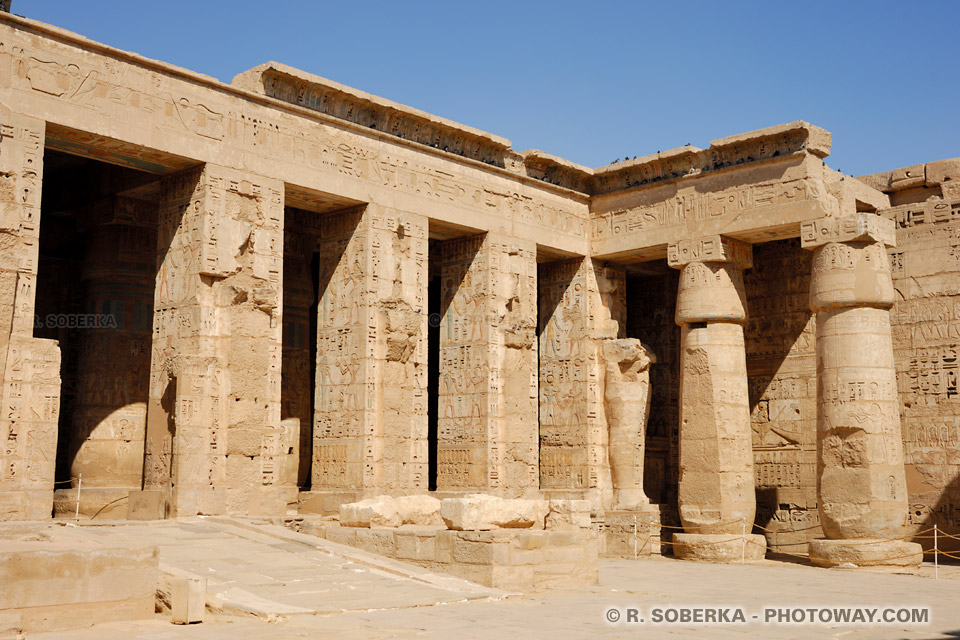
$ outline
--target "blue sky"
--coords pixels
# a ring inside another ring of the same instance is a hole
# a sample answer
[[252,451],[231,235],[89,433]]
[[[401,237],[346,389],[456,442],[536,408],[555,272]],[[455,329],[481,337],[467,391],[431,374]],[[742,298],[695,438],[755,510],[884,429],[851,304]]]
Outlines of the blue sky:
[[594,168],[626,156],[642,155],[690,143],[704,148],[712,139],[802,118],[834,132],[830,166],[855,176],[960,155],[960,0],[937,2],[668,2],[446,2],[274,1],[13,0],[13,12],[48,22],[112,46],[137,52],[228,81],[237,73],[271,59],[512,139],[515,150],[537,148]]

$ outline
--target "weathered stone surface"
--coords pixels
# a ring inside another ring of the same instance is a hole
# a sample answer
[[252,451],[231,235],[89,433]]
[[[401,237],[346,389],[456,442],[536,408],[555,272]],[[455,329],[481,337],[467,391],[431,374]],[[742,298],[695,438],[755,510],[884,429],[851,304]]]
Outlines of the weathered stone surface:
[[763,535],[702,534],[674,533],[673,538],[673,551],[675,556],[680,559],[692,560],[721,563],[756,562],[764,559],[766,551],[766,542]]
[[481,531],[462,531],[408,528],[369,530],[344,527],[339,523],[307,517],[286,523],[291,528],[336,542],[457,576],[484,585],[521,592],[545,588],[560,588],[597,584],[598,541],[596,528],[583,528],[572,530],[550,531],[511,528]]
[[340,505],[340,521],[343,526],[352,527],[396,527],[403,523],[398,508],[397,501],[388,495],[384,495],[352,503]]
[[0,616],[19,618],[16,624],[24,633],[79,628],[101,622],[116,620],[146,619],[153,616],[158,577],[158,558],[156,548],[116,548],[92,545],[72,546],[47,542],[19,542],[4,540],[4,547],[0,554]]
[[402,524],[425,526],[440,526],[444,524],[440,514],[441,510],[441,501],[431,496],[423,495],[399,496],[396,501]]
[[545,521],[545,529],[558,531],[590,528],[592,526],[590,502],[586,500],[573,500],[551,499],[548,504],[548,511]]
[[604,399],[608,429],[610,466],[614,499],[613,508],[617,510],[628,510],[640,508],[650,503],[643,489],[643,470],[646,424],[650,406],[649,379],[649,366],[656,361],[655,356],[636,339],[605,340],[602,347],[602,353],[605,364]]
[[[663,502],[692,534],[727,535],[756,520],[793,545],[819,535],[840,539],[903,537],[933,524],[960,534],[957,381],[960,167],[955,157],[853,180],[825,165],[831,134],[802,121],[716,139],[707,150],[687,146],[592,169],[536,151],[516,152],[504,139],[271,62],[242,74],[231,88],[191,72],[120,52],[18,16],[0,13],[0,89],[0,402],[0,520],[72,515],[97,518],[229,514],[339,513],[340,505],[379,495],[456,497],[474,491],[506,498],[585,500],[597,524],[616,510]],[[586,510],[478,503],[456,517],[472,526],[586,528]],[[356,522],[438,524],[435,502],[418,497],[392,515],[385,501]],[[339,534],[378,548],[389,535],[352,531]],[[648,365],[630,352],[641,339],[661,357]]]
[[[840,229],[858,227],[858,232],[828,234],[807,246],[815,249],[810,294],[811,309],[817,313],[818,445],[818,502],[821,524],[827,540],[850,541],[850,545],[810,542],[812,558],[815,544],[839,564],[844,553],[869,563],[871,556],[855,540],[903,538],[907,517],[907,495],[896,374],[889,308],[895,303],[890,264],[881,233],[864,233],[864,229],[893,230],[892,221],[874,216],[863,216],[847,224],[841,220]],[[909,555],[910,562],[920,563],[922,555]]]
[[823,567],[846,567],[850,568],[869,567],[918,567],[923,559],[923,550],[920,544],[901,540],[859,538],[838,540],[822,539],[811,540],[809,547],[811,564]]
[[449,498],[441,501],[441,516],[449,529],[470,531],[477,530],[488,530],[502,528],[520,528],[543,529],[545,519],[548,513],[548,502],[540,500],[505,499],[485,494],[475,494],[460,498]]
[[340,504],[340,522],[343,527],[397,527],[401,525],[442,526],[443,522],[440,515],[441,501],[431,496],[423,495],[402,496],[395,498],[388,495],[384,495],[352,503]]

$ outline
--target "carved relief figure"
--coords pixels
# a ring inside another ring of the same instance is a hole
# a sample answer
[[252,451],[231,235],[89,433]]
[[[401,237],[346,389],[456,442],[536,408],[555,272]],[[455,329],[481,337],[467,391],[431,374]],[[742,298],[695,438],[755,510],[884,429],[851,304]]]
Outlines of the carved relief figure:
[[609,436],[609,459],[614,492],[614,510],[634,510],[648,505],[649,501],[643,489],[643,464],[646,423],[650,410],[649,371],[650,365],[656,361],[655,355],[637,339],[618,339],[603,341],[602,352],[605,363],[604,398]]

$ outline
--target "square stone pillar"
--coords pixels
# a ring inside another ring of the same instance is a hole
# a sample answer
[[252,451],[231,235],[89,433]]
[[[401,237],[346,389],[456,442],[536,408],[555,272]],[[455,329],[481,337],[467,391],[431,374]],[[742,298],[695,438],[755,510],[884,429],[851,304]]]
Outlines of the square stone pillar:
[[604,411],[603,373],[604,365],[600,345],[603,340],[621,338],[625,335],[625,275],[622,269],[585,258],[539,264],[540,362],[540,487],[544,490],[568,490],[587,491],[594,508],[611,507],[612,489],[609,460],[607,423]]
[[285,442],[280,422],[283,196],[283,183],[211,164],[163,178],[158,236],[159,259],[154,306],[154,328],[145,463],[145,487],[168,490],[172,514],[223,513],[285,513],[287,503],[296,499],[296,484],[281,480],[280,470],[295,444]]
[[535,335],[536,317],[536,253],[534,244],[491,234],[448,240],[441,245],[442,317],[440,331],[440,352],[437,490],[473,490],[514,496],[533,495],[537,488],[538,455],[537,438],[537,392]]
[[810,295],[810,309],[816,313],[818,472],[818,507],[825,538],[810,541],[810,561],[823,567],[848,563],[860,566],[918,566],[922,560],[921,545],[905,541],[908,509],[898,393],[889,310],[896,301],[887,249],[896,245],[894,221],[873,214],[861,213],[825,218],[805,223],[801,229],[801,246],[814,251]]
[[379,492],[412,493],[427,489],[426,339],[427,331],[427,217],[393,211],[372,204],[351,211],[327,214],[321,224],[316,392],[312,468],[312,492],[343,493],[343,502]]
[[0,376],[0,401],[0,520],[49,519],[52,511],[60,397],[60,351],[56,341],[33,338],[43,151],[45,122],[0,110]]

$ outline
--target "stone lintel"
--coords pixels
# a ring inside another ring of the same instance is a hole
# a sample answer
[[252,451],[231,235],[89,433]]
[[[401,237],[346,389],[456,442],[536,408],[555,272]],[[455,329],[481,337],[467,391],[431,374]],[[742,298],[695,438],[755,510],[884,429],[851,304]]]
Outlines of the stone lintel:
[[745,269],[752,267],[752,244],[719,235],[711,235],[697,238],[679,241],[668,246],[667,257],[669,267],[680,268],[694,262],[733,262]]
[[858,241],[871,242],[881,242],[888,247],[896,247],[896,233],[894,220],[884,218],[872,213],[858,213],[853,215],[837,217],[826,217],[801,223],[801,246],[806,249],[814,249],[829,243]]

